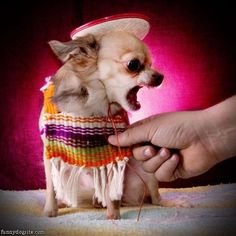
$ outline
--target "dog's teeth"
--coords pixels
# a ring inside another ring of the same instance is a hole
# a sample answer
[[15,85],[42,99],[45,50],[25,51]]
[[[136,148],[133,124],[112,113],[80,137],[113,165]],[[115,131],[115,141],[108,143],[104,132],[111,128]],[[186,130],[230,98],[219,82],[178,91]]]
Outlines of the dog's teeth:
[[127,95],[127,100],[131,109],[133,110],[137,110],[140,109],[141,105],[140,104],[137,100],[137,94],[139,90],[142,87],[138,86],[136,86],[131,89],[129,91]]
[[139,101],[136,101],[135,107],[137,110],[140,109],[141,105]]

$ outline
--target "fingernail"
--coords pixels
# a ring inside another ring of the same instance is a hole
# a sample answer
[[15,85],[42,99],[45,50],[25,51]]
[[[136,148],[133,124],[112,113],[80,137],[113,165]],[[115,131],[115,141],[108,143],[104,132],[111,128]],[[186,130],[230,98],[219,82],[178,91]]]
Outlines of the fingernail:
[[165,149],[161,149],[160,153],[159,154],[160,156],[164,158],[165,157],[167,156],[167,151]]
[[152,152],[151,152],[150,148],[146,148],[144,151],[144,155],[148,157],[151,157],[152,156]]
[[176,161],[180,160],[179,159],[179,156],[175,154],[171,157],[171,160]]
[[112,144],[115,144],[116,138],[116,136],[114,135],[112,135],[108,137],[108,142]]

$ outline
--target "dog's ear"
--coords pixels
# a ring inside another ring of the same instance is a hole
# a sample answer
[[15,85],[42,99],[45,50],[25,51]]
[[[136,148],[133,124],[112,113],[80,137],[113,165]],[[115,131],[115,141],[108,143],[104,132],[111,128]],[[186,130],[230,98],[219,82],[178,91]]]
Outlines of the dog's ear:
[[66,62],[64,61],[68,60],[70,53],[72,53],[75,48],[74,48],[72,43],[72,46],[70,42],[62,42],[55,40],[51,40],[53,41],[49,41],[49,44],[52,50],[57,57],[63,62]]
[[[95,36],[91,34],[87,34],[86,36],[80,37],[75,39],[74,42],[75,40],[78,44],[78,45],[82,42],[84,42],[85,46],[89,47],[91,49],[98,51],[99,47],[98,41],[95,37]],[[82,44],[81,46],[83,46]]]
[[97,41],[93,35],[89,34],[89,35],[82,37],[77,38],[73,40],[66,42],[62,42],[55,40],[50,41],[49,44],[52,50],[59,59],[63,62],[65,62],[72,57],[76,57],[77,59],[81,57],[86,56],[92,51],[93,51],[97,52],[99,48],[98,42]]

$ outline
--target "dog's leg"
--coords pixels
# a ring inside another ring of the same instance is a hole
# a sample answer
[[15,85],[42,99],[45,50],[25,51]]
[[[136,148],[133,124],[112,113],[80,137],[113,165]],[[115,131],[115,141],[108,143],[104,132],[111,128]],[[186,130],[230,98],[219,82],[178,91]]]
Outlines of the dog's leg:
[[112,202],[109,196],[109,192],[108,189],[110,188],[107,188],[106,191],[106,195],[107,209],[106,218],[112,220],[116,220],[121,218],[120,215],[120,202],[119,200],[113,201]]
[[175,200],[169,199],[162,199],[159,193],[158,188],[158,182],[153,174],[150,175],[153,175],[149,177],[147,184],[151,198],[152,202],[152,204],[167,207],[183,207],[188,208],[192,207],[191,203],[183,199],[173,199]]
[[44,208],[44,214],[49,217],[53,217],[57,216],[58,210],[57,200],[56,200],[54,188],[51,173],[51,164],[50,160],[46,159],[44,154],[44,163],[46,179],[46,202]]
[[[46,202],[44,208],[44,215],[51,217],[57,216],[58,209],[57,202],[53,185],[51,173],[51,164],[50,160],[47,159],[45,153],[45,148],[44,149],[44,155],[43,157],[44,161],[44,165],[46,180]],[[44,128],[43,116],[44,114],[44,110],[43,108],[40,115],[39,124],[39,130],[43,130]],[[44,145],[45,146],[45,137],[43,134],[41,137]]]
[[147,185],[151,198],[152,204],[157,205],[159,205],[161,199],[158,189],[158,182],[154,175],[155,174],[148,174],[151,176],[148,178]]
[[110,197],[110,185],[112,177],[112,173],[111,173],[109,174],[108,175],[108,180],[106,185],[105,194],[107,206],[107,211],[106,215],[107,219],[114,220],[120,219],[120,205],[121,201],[119,200],[112,201]]

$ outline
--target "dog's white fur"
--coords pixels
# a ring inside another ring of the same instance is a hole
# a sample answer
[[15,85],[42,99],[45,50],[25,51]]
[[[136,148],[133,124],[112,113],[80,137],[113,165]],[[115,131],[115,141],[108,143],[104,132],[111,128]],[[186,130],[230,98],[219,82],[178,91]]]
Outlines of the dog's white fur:
[[[136,37],[126,32],[112,32],[104,35],[97,39],[90,35],[80,38],[76,42],[72,41],[63,44],[57,41],[49,42],[52,49],[64,64],[57,72],[53,78],[56,88],[53,100],[61,112],[68,112],[77,116],[107,115],[108,107],[112,102],[112,113],[114,114],[122,108],[126,110],[135,110],[139,108],[138,103],[131,102],[127,99],[129,91],[136,86],[149,86],[154,87],[161,83],[162,77],[158,72],[151,68],[151,57],[145,45]],[[128,167],[126,170],[124,186],[124,192],[122,200],[122,205],[139,205],[143,196],[144,190],[144,186],[140,178],[131,170]],[[56,216],[58,211],[58,206],[53,185],[51,173],[51,162],[44,157],[45,172],[46,174],[46,203],[44,209],[45,216]],[[158,183],[153,174],[143,172],[142,163],[132,158],[129,163],[144,180],[148,186],[147,197],[150,196],[153,204],[160,204],[160,197],[158,191]],[[80,177],[79,182],[81,189],[81,195],[77,197],[81,205],[87,201],[92,199],[94,193],[93,184],[93,177],[90,169],[87,169]],[[107,199],[107,218],[111,219],[115,219],[119,218],[119,202],[112,202]],[[129,62],[135,59],[139,61],[142,67],[135,71],[135,67],[130,71],[128,67]],[[40,120],[40,126],[43,126],[42,120],[43,110]]]

